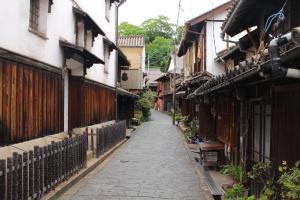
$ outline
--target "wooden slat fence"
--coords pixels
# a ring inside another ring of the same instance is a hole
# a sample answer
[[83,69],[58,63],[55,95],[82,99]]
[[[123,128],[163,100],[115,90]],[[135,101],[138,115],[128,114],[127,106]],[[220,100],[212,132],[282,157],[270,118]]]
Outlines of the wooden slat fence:
[[87,144],[86,146],[87,135],[76,135],[76,137],[68,138],[58,142],[53,142],[47,146],[41,147],[35,145],[34,150],[27,152],[23,152],[23,154],[13,153],[12,157],[5,160],[0,160],[0,200],[17,200],[40,199],[44,194],[53,189],[60,183],[66,180],[81,169],[86,167],[87,153]]
[[95,135],[96,143],[95,151],[96,157],[99,157],[100,156],[117,144],[126,138],[126,121],[120,121],[122,122],[118,122],[112,125],[101,128],[98,128]]

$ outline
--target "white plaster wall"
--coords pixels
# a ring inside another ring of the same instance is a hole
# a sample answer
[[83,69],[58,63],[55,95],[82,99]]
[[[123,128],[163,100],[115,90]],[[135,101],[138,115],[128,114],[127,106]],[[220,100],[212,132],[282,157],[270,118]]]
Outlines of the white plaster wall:
[[[108,21],[105,17],[105,0],[75,0],[81,8],[89,14],[105,33],[107,38],[116,43],[116,26],[115,28],[116,22],[116,8],[115,4],[112,4],[110,12],[110,18]],[[87,72],[86,78],[106,84],[115,87],[116,59],[116,52],[115,50],[110,54],[108,72],[104,74],[104,65],[97,64],[88,69]],[[95,40],[93,47],[91,49],[92,53],[93,53],[104,60],[104,53],[103,38],[100,34]]]
[[[63,62],[63,56],[61,47],[59,45],[59,39],[62,38],[70,42],[75,44],[75,17],[72,10],[74,4],[72,0],[55,0],[52,6],[52,12],[47,14],[47,22],[46,33],[47,39],[42,38],[28,31],[29,23],[30,0],[14,0],[6,1],[2,0],[0,3],[0,22],[1,26],[0,37],[0,47],[17,53],[46,63],[61,69]],[[111,41],[115,42],[116,38],[115,15],[115,4],[112,4],[110,16],[110,20],[108,22],[105,17],[105,0],[75,0],[81,8],[90,15],[106,34],[106,35]],[[116,69],[115,56],[114,50],[111,54],[110,59],[109,73],[105,74],[102,65],[96,65],[88,70],[87,78],[112,86],[115,86],[115,73]],[[90,49],[94,54],[103,59],[103,39],[100,34],[96,39],[93,47]]]
[[[206,50],[207,54],[206,55],[206,67],[207,71],[214,75],[218,75],[225,72],[223,71],[225,70],[224,66],[217,63],[213,60],[216,58],[216,53],[221,51],[225,49],[226,47],[226,42],[223,42],[221,38],[220,39],[221,28],[222,22],[217,22],[207,21],[206,28],[206,46],[207,44]],[[218,15],[213,18],[209,19],[212,20],[224,20],[226,16],[226,12],[223,13]],[[215,47],[214,45],[215,42]]]

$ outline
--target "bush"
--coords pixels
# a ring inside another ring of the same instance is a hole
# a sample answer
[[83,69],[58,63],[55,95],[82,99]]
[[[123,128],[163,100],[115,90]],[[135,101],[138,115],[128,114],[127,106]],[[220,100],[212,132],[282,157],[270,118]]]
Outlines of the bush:
[[175,116],[175,120],[177,123],[178,125],[179,123],[179,122],[183,120],[185,118],[180,114],[176,114]]
[[187,140],[191,141],[192,140],[198,135],[199,128],[199,124],[197,120],[195,119],[190,122],[185,134],[187,138]]
[[141,121],[148,121],[151,114],[150,111],[153,105],[153,104],[155,97],[153,92],[149,91],[145,91],[141,96],[139,99],[136,103],[136,108],[142,112],[142,116]]
[[244,170],[242,166],[238,165],[224,165],[222,170],[221,172],[226,175],[231,176],[234,180],[234,181],[238,183],[242,183],[242,185],[245,181],[246,182],[247,175],[245,170]]
[[136,118],[132,118],[131,123],[131,124],[135,126],[139,126],[141,123],[140,119]]
[[226,191],[225,196],[225,200],[255,200],[255,197],[253,196],[248,197],[246,188],[241,184],[239,183],[240,184],[236,184],[231,188],[227,190]]
[[287,166],[287,162],[286,164],[285,160],[279,168],[280,173],[281,171],[281,175],[278,182],[281,186],[282,191],[281,196],[284,199],[289,199],[293,200],[300,199],[300,171],[299,162],[296,163],[294,167],[290,169]]

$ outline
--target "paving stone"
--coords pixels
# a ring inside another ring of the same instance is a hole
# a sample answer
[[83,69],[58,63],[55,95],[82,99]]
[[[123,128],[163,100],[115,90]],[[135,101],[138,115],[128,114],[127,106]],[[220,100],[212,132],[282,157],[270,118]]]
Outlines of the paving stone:
[[179,199],[193,200],[194,199],[201,200],[205,198],[201,189],[198,177],[186,151],[183,143],[181,134],[177,128],[172,125],[170,117],[164,114],[153,112],[151,121],[143,124],[137,128],[136,132],[126,145],[101,169],[96,169],[92,176],[86,177],[84,185],[72,195],[68,194],[61,197],[60,199],[76,199],[80,200],[89,199],[113,200],[118,199],[127,200],[139,200],[170,199],[174,200]]

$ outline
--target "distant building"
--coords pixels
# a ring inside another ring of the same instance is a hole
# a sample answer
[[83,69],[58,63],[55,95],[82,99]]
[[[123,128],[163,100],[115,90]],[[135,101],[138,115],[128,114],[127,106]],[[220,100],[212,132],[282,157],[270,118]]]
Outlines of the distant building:
[[173,93],[171,89],[171,79],[169,74],[165,74],[163,75],[157,79],[155,80],[158,82],[157,93],[157,99],[155,105],[155,109],[159,111],[171,112],[172,106],[172,95]]
[[161,76],[162,76],[162,73],[160,69],[158,68],[149,68],[148,70],[147,68],[146,74],[147,72],[146,83],[146,88],[150,89],[151,91],[155,92],[157,91],[158,83],[156,80],[157,79]]
[[121,71],[121,87],[126,90],[128,90],[132,92],[137,94],[139,93],[144,89],[145,85],[145,79],[144,81],[145,75],[145,44],[144,37],[142,36],[121,36],[118,40],[118,45],[127,57],[131,64],[131,66],[129,69]]

